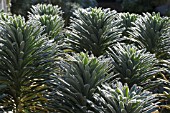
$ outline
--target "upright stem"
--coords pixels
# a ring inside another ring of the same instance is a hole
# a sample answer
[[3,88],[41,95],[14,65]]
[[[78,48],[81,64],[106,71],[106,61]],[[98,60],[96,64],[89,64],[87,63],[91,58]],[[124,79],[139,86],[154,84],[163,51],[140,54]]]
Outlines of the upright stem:
[[10,12],[11,0],[6,0],[7,6],[7,12]]
[[15,104],[16,102],[16,113],[21,113],[22,112],[22,108],[20,100],[20,97],[17,97]]

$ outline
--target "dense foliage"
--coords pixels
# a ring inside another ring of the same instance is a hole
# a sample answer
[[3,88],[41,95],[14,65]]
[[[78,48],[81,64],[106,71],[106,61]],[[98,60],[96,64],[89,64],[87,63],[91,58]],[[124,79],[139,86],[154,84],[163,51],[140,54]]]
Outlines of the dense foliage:
[[149,85],[151,81],[156,74],[160,72],[159,68],[156,65],[157,61],[158,62],[154,55],[149,53],[150,52],[146,52],[146,50],[142,49],[140,50],[133,45],[129,45],[121,44],[117,43],[114,47],[110,48],[110,52],[109,53],[111,57],[111,62],[113,65],[113,71],[116,72],[116,75],[114,75],[114,79],[120,79],[121,82],[126,83],[130,86],[129,87],[133,86],[134,84],[141,85],[145,88],[148,83]]
[[158,103],[153,104],[156,100],[154,95],[152,95],[152,93],[148,91],[142,91],[142,88],[137,86],[135,83],[130,89],[126,83],[123,87],[122,83],[118,82],[119,83],[109,85],[107,84],[103,84],[102,87],[98,87],[99,93],[95,93],[94,96],[94,97],[96,101],[96,105],[94,105],[95,113],[101,113],[102,110],[102,113],[149,113],[154,112],[155,108],[157,107],[156,104]]
[[109,9],[93,8],[88,8],[86,9],[79,9],[79,10],[75,12],[75,18],[72,18],[70,28],[69,26],[70,31],[68,34],[68,42],[70,46],[70,49],[76,52],[86,51],[91,52],[97,57],[105,53],[108,47],[119,41],[120,41],[121,29],[118,29],[118,26],[119,20],[116,18],[118,15],[116,11],[110,11]]
[[41,28],[28,25],[25,21],[21,16],[14,16],[9,18],[9,20],[4,21],[0,21],[1,28],[0,39],[0,66],[0,82],[2,86],[1,91],[2,93],[0,103],[1,103],[2,109],[6,109],[11,110],[15,113],[25,112],[30,111],[28,112],[40,111],[46,109],[41,105],[47,100],[43,96],[43,92],[46,88],[45,81],[49,79],[48,75],[53,73],[54,67],[53,69],[55,58],[55,49],[51,43],[47,41],[47,37],[41,35]]
[[60,36],[62,32],[64,26],[64,22],[62,18],[62,13],[61,9],[57,6],[52,6],[51,4],[47,5],[43,4],[38,4],[36,5],[31,8],[31,12],[29,12],[29,19],[28,23],[32,25],[33,26],[36,24],[34,23],[39,23],[42,29],[44,29],[42,33],[43,34],[48,35],[46,36],[50,39],[55,39],[55,38]]
[[71,19],[71,23],[68,27],[64,28],[64,21],[62,17],[63,13],[59,6],[45,5],[38,4],[32,7],[29,13],[29,17],[27,22],[24,17],[2,13],[0,15],[0,112],[27,113],[114,113],[150,113],[155,112],[166,113],[170,112],[170,55],[170,21],[169,17],[162,17],[158,14],[144,13],[141,15],[126,13],[119,13],[114,10],[98,8],[77,9]]
[[[57,5],[60,7],[61,7],[62,11],[64,12],[63,17],[67,26],[68,22],[69,24],[69,19],[72,15],[72,14],[76,9],[81,8],[93,7],[97,6],[97,1],[95,0],[11,0],[11,10],[12,14],[22,15],[23,16],[27,19],[28,11],[30,11],[31,6],[34,5],[38,4],[39,3],[46,4],[44,3],[48,4],[52,4]],[[56,11],[54,10],[53,10],[54,12]]]

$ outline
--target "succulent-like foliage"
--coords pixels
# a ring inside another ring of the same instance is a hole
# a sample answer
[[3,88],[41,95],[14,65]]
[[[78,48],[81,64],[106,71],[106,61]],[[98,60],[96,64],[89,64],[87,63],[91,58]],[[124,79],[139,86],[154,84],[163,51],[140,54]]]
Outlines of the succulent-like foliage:
[[52,6],[51,4],[47,5],[43,4],[40,4],[33,6],[31,11],[33,12],[31,14],[30,12],[29,19],[28,23],[32,25],[34,25],[36,23],[40,23],[40,26],[44,29],[43,34],[46,34],[49,39],[54,39],[59,37],[60,36],[64,26],[64,22],[61,16],[62,16],[62,12],[58,6]]
[[86,51],[91,52],[96,56],[104,55],[108,47],[113,45],[116,42],[121,41],[120,37],[121,31],[122,30],[118,29],[118,20],[116,20],[116,18],[118,15],[116,11],[110,11],[109,9],[93,8],[89,8],[85,9],[80,9],[74,13],[75,17],[76,18],[72,18],[70,27],[70,31],[68,35],[68,44],[70,45],[70,49],[71,49],[76,52]]
[[37,15],[33,16],[30,20],[29,23],[33,25],[36,23],[40,23],[40,26],[44,29],[42,33],[45,34],[46,34],[46,36],[50,39],[54,39],[58,38],[61,34],[64,26],[64,22],[62,18],[60,16],[56,15],[55,16],[49,15],[45,15],[39,16],[41,15]]
[[131,32],[130,28],[133,27],[134,27],[133,22],[135,22],[137,19],[138,15],[134,14],[126,13],[119,13],[119,14],[121,20],[120,24],[121,24],[120,28],[125,28],[122,34],[122,36],[127,36],[128,37],[129,36],[129,32]]
[[155,66],[157,63],[157,59],[156,61],[155,55],[151,54],[144,49],[139,50],[136,46],[132,45],[127,45],[118,43],[118,44],[112,47],[112,50],[110,47],[109,54],[110,54],[113,66],[113,72],[115,72],[115,77],[113,78],[119,78],[122,83],[127,83],[130,87],[134,84],[140,85],[145,84],[153,78],[153,76],[160,72],[159,68]]
[[159,45],[158,44],[159,48],[159,52],[157,53],[157,57],[160,58],[167,60],[170,60],[170,20],[167,26],[166,31],[166,32],[162,34],[161,38],[160,42],[161,41]]
[[12,16],[8,13],[0,12],[0,20],[5,21],[9,21],[9,20],[11,17]]
[[69,25],[70,21],[70,17],[74,16],[73,15],[73,12],[79,8],[84,8],[93,7],[97,6],[97,4],[96,0],[51,0],[52,4],[56,4],[60,6],[63,12],[64,12],[63,17],[65,21],[65,25]]
[[67,113],[85,113],[89,112],[87,100],[92,98],[93,93],[96,91],[97,87],[98,86],[99,86],[106,80],[107,76],[107,67],[106,62],[102,61],[100,61],[96,58],[94,57],[90,57],[86,54],[82,53],[79,54],[69,58],[69,64],[65,64],[65,62],[63,65],[66,71],[64,75],[58,78],[58,76],[55,82],[53,81],[54,86],[55,84],[53,95],[51,102],[53,102],[52,105],[56,110],[56,112]]
[[[95,3],[95,0],[50,0],[46,2],[59,4],[66,9],[64,14],[69,17],[74,12],[70,25],[64,35],[64,22],[62,18],[63,14],[59,6],[55,6],[42,4],[34,5],[29,13],[29,17],[27,22],[20,16],[14,16],[4,13],[0,13],[0,112],[27,113],[100,113],[150,113],[155,111],[158,103],[155,95],[159,97],[159,111],[163,113],[167,113],[169,108],[170,98],[170,86],[169,82],[170,68],[170,21],[168,17],[162,17],[158,14],[145,13],[140,16],[135,14],[123,13],[118,13],[114,10],[98,8],[77,9],[80,7],[86,7],[86,4]],[[63,53],[63,47],[66,52],[70,52],[69,54]],[[128,46],[124,43],[130,43]],[[155,91],[157,94],[151,94]]]
[[54,6],[51,4],[45,5],[47,4],[38,4],[34,6],[32,6],[31,10],[32,11],[28,13],[31,15],[51,15],[55,16],[56,15],[60,15],[61,17],[62,13],[61,8],[60,7],[56,5]]
[[48,80],[50,74],[53,73],[54,68],[54,64],[55,50],[54,46],[48,42],[47,43],[47,38],[40,35],[42,29],[38,27],[34,27],[26,24],[24,19],[20,16],[13,16],[7,21],[0,21],[1,30],[0,33],[0,92],[4,92],[0,97],[4,96],[0,100],[0,105],[2,109],[6,109],[15,113],[32,112],[42,112],[46,109],[42,104],[47,101],[43,96],[43,91],[47,89],[46,84],[45,86],[45,81]]
[[167,52],[168,50],[169,52],[170,42],[170,38],[169,36],[165,36],[167,35],[170,24],[169,18],[165,17],[162,17],[158,14],[153,13],[153,14],[148,13],[144,13],[143,16],[140,17],[135,21],[134,26],[136,27],[132,27],[132,29],[130,30],[134,31],[130,33],[143,47],[147,49],[147,51],[151,52],[156,54],[157,58],[161,58],[163,57],[165,58],[169,56]]
[[96,104],[92,103],[92,107],[94,108],[95,113],[150,113],[154,111],[157,106],[156,100],[157,100],[154,95],[150,92],[142,89],[142,87],[138,87],[135,83],[130,89],[126,83],[123,87],[122,82],[118,82],[118,83],[110,85],[106,84],[103,84],[102,87],[98,87],[99,93],[95,93],[94,95],[95,101],[96,99]]
[[160,97],[160,102],[163,103],[159,106],[163,109],[161,110],[162,112],[160,113],[165,113],[170,111],[170,81],[168,80],[166,80],[160,79],[161,83],[162,81],[163,88],[164,88],[162,93],[157,95],[159,96],[157,97]]

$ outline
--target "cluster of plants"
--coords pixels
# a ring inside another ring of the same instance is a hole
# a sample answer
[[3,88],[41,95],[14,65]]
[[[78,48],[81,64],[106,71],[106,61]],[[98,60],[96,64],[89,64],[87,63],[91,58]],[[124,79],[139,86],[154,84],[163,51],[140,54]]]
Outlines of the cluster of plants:
[[39,3],[43,3],[57,5],[61,8],[64,14],[63,15],[64,21],[65,19],[65,24],[67,25],[69,24],[69,20],[70,16],[73,16],[72,13],[73,12],[77,9],[81,7],[82,8],[93,7],[97,6],[97,1],[95,0],[8,0],[9,2],[11,1],[11,10],[12,14],[22,15],[23,16],[27,19],[27,17],[28,13],[26,12],[30,11],[31,6],[34,5],[38,4]]
[[98,8],[90,8],[84,9],[80,8],[74,12],[74,16],[71,18],[69,26],[65,28],[61,8],[57,6],[39,4],[32,7],[29,13],[27,22],[22,16],[13,15],[2,13],[0,15],[0,112],[6,112],[11,111],[14,113],[151,113],[155,112],[166,113],[170,112],[170,24],[170,19],[167,17],[162,17],[158,14],[154,13],[144,13],[141,15],[126,13],[118,13],[114,10]]

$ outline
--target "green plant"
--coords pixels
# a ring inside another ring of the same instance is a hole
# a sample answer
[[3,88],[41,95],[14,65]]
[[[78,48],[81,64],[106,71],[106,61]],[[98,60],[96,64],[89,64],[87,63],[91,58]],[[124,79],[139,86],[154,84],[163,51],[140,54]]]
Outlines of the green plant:
[[127,83],[131,88],[133,85],[133,84],[142,85],[146,88],[146,84],[149,83],[150,85],[150,80],[153,79],[156,74],[160,72],[160,70],[156,65],[158,61],[157,60],[155,57],[155,55],[148,52],[144,49],[139,50],[138,48],[133,45],[127,45],[118,43],[118,44],[109,49],[109,54],[111,58],[111,61],[113,65],[113,72],[115,72],[115,76],[112,77],[114,78],[121,79],[119,80],[123,83]]
[[156,102],[157,100],[154,95],[150,92],[145,90],[144,91],[142,87],[138,87],[135,83],[130,89],[126,83],[124,86],[123,86],[121,82],[116,82],[118,83],[110,85],[106,84],[103,84],[102,87],[98,87],[99,93],[95,93],[94,96],[96,104],[92,103],[91,104],[95,112],[96,113],[150,113],[156,110],[157,104]]
[[29,24],[35,25],[35,23],[40,23],[40,25],[44,30],[43,29],[42,34],[46,34],[46,36],[50,39],[56,39],[62,35],[62,32],[64,28],[64,22],[62,18],[60,16],[56,15],[55,16],[51,15],[45,15],[39,16],[41,15],[34,15],[36,16],[32,16],[29,20]]
[[134,27],[133,22],[135,22],[137,20],[138,16],[137,14],[123,13],[119,13],[119,14],[121,20],[120,25],[121,23],[120,28],[125,28],[122,33],[122,36],[126,36],[129,37],[129,32],[133,32],[129,29],[132,27]]
[[34,3],[32,4],[41,3],[46,3],[50,4],[57,5],[60,7],[61,7],[61,8],[64,13],[63,12],[63,17],[65,21],[65,25],[69,25],[70,21],[69,22],[70,17],[74,16],[73,15],[73,12],[79,8],[82,8],[93,7],[97,6],[97,4],[96,0],[52,0],[48,1],[42,0],[34,0]]
[[161,93],[160,91],[157,95],[160,99],[158,100],[162,103],[159,105],[161,109],[161,113],[166,113],[170,111],[170,81],[168,80],[159,79],[160,81],[161,83],[162,81],[163,89]]
[[43,104],[47,102],[47,100],[44,96],[43,92],[47,89],[46,82],[49,78],[49,75],[53,73],[55,69],[54,67],[55,63],[55,57],[56,51],[54,46],[49,42],[47,42],[47,38],[40,34],[42,29],[37,26],[31,26],[26,23],[24,19],[20,16],[13,16],[7,21],[0,21],[1,30],[0,33],[0,90],[1,94],[0,103],[1,108],[8,112],[11,111],[15,113],[32,112],[43,112],[47,110]]
[[146,48],[146,50],[152,53],[156,54],[156,57],[159,58],[167,59],[170,55],[169,56],[170,39],[168,31],[170,23],[168,17],[161,17],[160,14],[156,14],[154,13],[152,14],[148,13],[144,13],[143,16],[141,16],[135,21],[134,26],[136,26],[131,28],[131,30],[134,32],[130,32],[133,38],[139,42],[143,48]]
[[60,39],[56,39],[62,34],[62,30],[65,28],[63,28],[64,26],[64,22],[61,16],[62,16],[62,12],[60,8],[57,6],[52,6],[51,4],[45,5],[47,4],[38,4],[34,6],[33,5],[29,16],[29,19],[28,23],[32,25],[34,25],[36,23],[40,23],[40,26],[44,29],[42,33],[47,35],[46,36],[50,39],[55,39],[59,40]]
[[9,20],[11,17],[12,16],[8,13],[0,12],[0,20],[3,21],[9,21]]
[[167,104],[168,105],[163,105],[162,107],[169,110],[170,112],[170,87],[169,89],[170,85],[170,82],[167,82],[168,85],[165,87],[164,86],[165,90],[163,95],[166,97],[166,100],[165,100]]
[[75,16],[76,17],[71,19],[71,24],[69,28],[69,30],[67,42],[70,47],[68,48],[76,52],[86,51],[90,52],[94,54],[94,56],[99,56],[105,54],[108,47],[111,46],[117,42],[122,40],[123,39],[119,38],[121,34],[121,29],[118,29],[118,22],[120,21],[116,20],[116,18],[118,15],[116,11],[110,11],[109,9],[93,8],[89,8],[85,9],[80,9],[74,13]]
[[60,77],[55,77],[54,75],[54,78],[52,82],[53,86],[55,86],[53,92],[51,93],[52,95],[52,100],[49,102],[54,102],[50,105],[55,109],[55,112],[68,113],[85,113],[89,112],[87,100],[92,98],[93,93],[96,92],[97,86],[99,86],[106,80],[109,75],[107,73],[108,68],[106,63],[105,61],[101,61],[96,58],[92,56],[91,57],[84,53],[81,53],[76,55],[76,54],[72,57],[73,56],[69,56],[68,61],[70,63],[65,63],[61,64],[61,66],[65,71],[65,73]]
[[38,5],[33,5],[30,12],[29,11],[29,15],[41,15],[39,16],[46,15],[51,15],[55,16],[56,15],[60,15],[61,16],[63,12],[62,12],[60,7],[58,5],[46,4],[36,4]]

